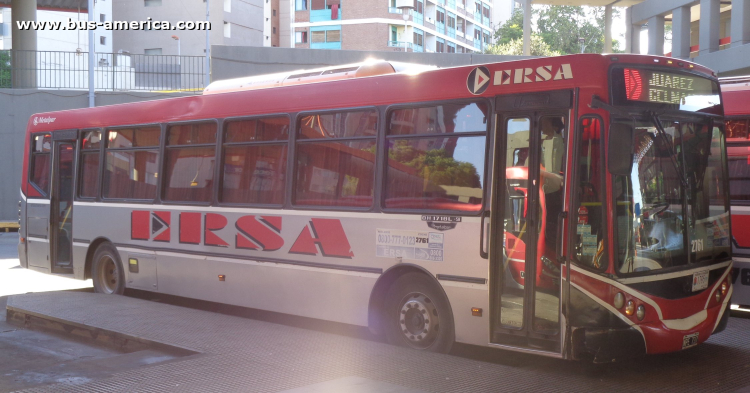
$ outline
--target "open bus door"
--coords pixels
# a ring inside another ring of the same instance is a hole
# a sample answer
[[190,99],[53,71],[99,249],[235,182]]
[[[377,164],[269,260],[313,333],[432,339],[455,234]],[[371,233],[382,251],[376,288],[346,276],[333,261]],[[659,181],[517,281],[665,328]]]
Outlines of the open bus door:
[[58,131],[52,134],[53,146],[52,180],[50,194],[50,243],[51,269],[52,273],[73,274],[72,252],[73,240],[73,210],[74,188],[77,130],[67,130],[65,131]]
[[572,103],[572,91],[551,92],[498,97],[496,106],[498,146],[494,195],[491,267],[491,301],[492,319],[491,343],[557,353],[562,352],[561,283],[561,258],[557,254],[561,250],[564,198],[567,189],[564,179],[569,113]]

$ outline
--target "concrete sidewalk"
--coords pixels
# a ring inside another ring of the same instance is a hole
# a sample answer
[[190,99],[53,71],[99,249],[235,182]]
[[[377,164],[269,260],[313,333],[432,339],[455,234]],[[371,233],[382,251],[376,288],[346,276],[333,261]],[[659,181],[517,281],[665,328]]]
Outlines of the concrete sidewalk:
[[750,342],[747,338],[750,320],[731,318],[727,330],[694,349],[674,354],[647,357],[614,365],[602,374],[586,372],[576,363],[504,351],[477,350],[485,356],[490,353],[490,362],[456,356],[419,352],[377,342],[125,297],[77,292],[58,292],[12,296],[7,303],[8,310],[50,320],[66,321],[70,324],[114,332],[129,337],[189,349],[197,353],[170,362],[117,373],[110,377],[80,384],[56,384],[28,390],[61,392],[112,391],[279,392],[385,392],[410,393],[430,391],[445,392],[554,391],[651,391],[664,390],[690,392],[731,391],[750,385],[747,368],[750,363]]

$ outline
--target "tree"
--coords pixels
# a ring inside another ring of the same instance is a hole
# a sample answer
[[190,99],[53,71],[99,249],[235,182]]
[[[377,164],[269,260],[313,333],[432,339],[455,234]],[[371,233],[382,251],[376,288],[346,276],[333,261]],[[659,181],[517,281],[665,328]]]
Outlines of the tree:
[[[542,6],[537,9],[538,17],[537,25],[539,33],[552,50],[565,54],[580,53],[583,45],[583,53],[602,53],[604,45],[604,7],[564,6]],[[613,40],[613,49],[618,48],[617,40]],[[613,9],[613,19],[619,11]],[[583,44],[578,40],[583,38]]]
[[11,59],[9,50],[0,51],[0,88],[11,88]]
[[523,37],[523,10],[517,7],[513,12],[512,16],[495,31],[494,36],[496,45],[506,44]]
[[[533,6],[533,13],[537,16],[536,21],[537,32],[549,48],[549,52],[561,54],[581,53],[580,37],[584,40],[583,45],[585,53],[602,53],[604,45],[604,7],[564,6]],[[523,13],[522,9],[516,9],[510,19],[503,24],[496,30],[494,35],[498,48],[488,48],[487,53],[496,53],[499,47],[520,39],[522,43],[523,31]],[[547,51],[537,46],[537,55],[543,56]],[[617,40],[613,40],[613,52],[619,52]],[[619,10],[613,9],[613,18],[618,14]],[[508,52],[508,48],[503,47],[502,52]],[[515,44],[510,49],[514,53]],[[534,48],[531,55],[535,55]]]
[[[523,38],[521,37],[504,44],[499,44],[489,45],[485,50],[485,54],[512,55],[523,55]],[[530,41],[530,56],[558,56],[562,54],[553,50],[552,50],[539,34],[531,34]]]

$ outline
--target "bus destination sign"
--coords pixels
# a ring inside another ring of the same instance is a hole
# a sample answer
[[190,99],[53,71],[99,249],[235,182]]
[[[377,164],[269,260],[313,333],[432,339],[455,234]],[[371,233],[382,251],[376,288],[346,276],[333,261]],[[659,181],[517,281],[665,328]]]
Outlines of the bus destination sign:
[[627,100],[654,103],[686,105],[692,96],[713,96],[717,94],[711,80],[690,75],[656,71],[642,69],[624,68],[625,91]]

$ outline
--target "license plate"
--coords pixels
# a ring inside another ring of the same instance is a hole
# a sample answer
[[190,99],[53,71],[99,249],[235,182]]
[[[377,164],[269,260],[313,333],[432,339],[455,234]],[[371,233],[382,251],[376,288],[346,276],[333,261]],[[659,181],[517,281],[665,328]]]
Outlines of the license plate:
[[701,272],[697,272],[693,274],[692,291],[694,292],[702,290],[707,288],[708,284],[708,271],[703,271]]
[[682,349],[684,349],[692,347],[697,345],[698,343],[698,337],[699,333],[697,332],[692,334],[686,335],[683,338],[683,342]]

